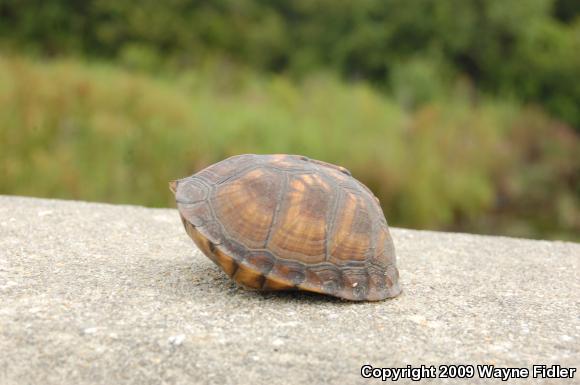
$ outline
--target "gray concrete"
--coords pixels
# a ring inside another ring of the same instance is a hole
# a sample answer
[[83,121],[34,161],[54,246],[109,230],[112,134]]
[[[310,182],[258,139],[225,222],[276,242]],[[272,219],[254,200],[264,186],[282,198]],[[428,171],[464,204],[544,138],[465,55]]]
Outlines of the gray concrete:
[[[382,383],[360,378],[360,366],[365,363],[386,367],[427,364],[488,364],[529,367],[534,364],[554,364],[577,367],[580,362],[580,244],[393,229],[404,294],[395,299],[376,303],[350,303],[325,297],[296,293],[262,294],[237,288],[219,269],[197,251],[180,224],[176,210],[0,196],[0,384],[288,384],[331,384]],[[573,380],[553,380],[548,383],[580,383],[578,372]],[[469,383],[491,383],[475,378]],[[531,383],[529,379],[509,383]]]

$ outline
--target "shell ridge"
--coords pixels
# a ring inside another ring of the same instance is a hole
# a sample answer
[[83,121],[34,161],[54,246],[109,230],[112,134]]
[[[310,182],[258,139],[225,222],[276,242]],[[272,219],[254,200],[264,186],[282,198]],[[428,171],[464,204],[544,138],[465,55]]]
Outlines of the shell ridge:
[[344,167],[340,166],[330,163],[314,159],[309,159],[310,162],[319,166],[325,167],[328,168],[333,169],[346,175],[352,177],[352,175],[349,170]]
[[[280,256],[275,256],[272,252],[267,249],[255,249],[249,248],[244,245],[242,245],[245,251],[249,253],[261,252],[265,252],[273,256],[277,259],[284,262],[291,262],[298,263],[304,266],[308,269],[325,268],[353,268],[358,267],[365,268],[370,264],[373,262],[363,261],[348,261],[343,264],[339,265],[329,261],[325,261],[316,263],[306,263],[297,261],[291,258],[284,258]],[[380,265],[373,264],[377,267],[383,269]],[[221,245],[225,245],[225,243],[215,243]]]
[[176,203],[178,204],[185,205],[189,205],[191,206],[196,205],[200,203],[204,203],[208,200],[206,199],[202,199],[194,201],[186,201],[181,199],[177,199],[176,197]]
[[212,171],[208,169],[204,169],[199,173],[192,176],[191,177],[193,180],[194,178],[201,181],[205,184],[209,186],[209,183],[213,183],[210,180],[206,179],[205,175],[201,174],[203,173],[201,172],[214,175],[217,178],[219,178],[219,175]]
[[189,178],[192,180],[196,180],[194,181],[198,182],[209,189],[211,189],[211,185],[209,181],[206,180],[206,179],[199,175],[193,175]]
[[317,172],[313,171],[305,171],[304,169],[298,168],[285,168],[279,167],[275,165],[264,165],[264,167],[270,169],[291,174],[298,174],[302,175],[307,174],[314,174]]
[[273,229],[277,223],[278,216],[281,209],[283,196],[286,195],[288,187],[289,181],[288,175],[284,171],[283,173],[284,177],[282,183],[276,204],[276,207],[273,214],[271,223],[270,224],[264,244],[264,248],[267,248],[267,246],[270,241]]
[[333,198],[334,200],[332,207],[327,218],[327,224],[326,222],[327,230],[325,242],[325,261],[329,261],[330,255],[329,251],[330,249],[330,245],[334,238],[334,233],[336,225],[336,217],[337,217],[340,204],[343,198],[342,191],[338,190]]
[[371,230],[370,245],[368,251],[369,257],[368,255],[367,260],[373,259],[376,255],[376,249],[378,237],[377,233],[378,229],[378,222],[374,216],[371,220]]
[[[371,223],[370,240],[368,248],[364,251],[365,256],[365,260],[368,260],[374,257],[373,242],[373,238],[376,237],[376,234],[374,226],[375,220],[374,216],[371,214],[367,208],[358,207],[357,210],[360,213],[365,213],[367,217]],[[359,193],[355,194],[364,201],[368,205],[369,203],[367,199]]]
[[253,165],[247,166],[239,170],[235,173],[225,178],[219,180],[215,183],[217,187],[218,186],[226,184],[226,183],[234,181],[240,178],[248,173],[257,169],[263,168],[264,167],[260,164],[256,165]]

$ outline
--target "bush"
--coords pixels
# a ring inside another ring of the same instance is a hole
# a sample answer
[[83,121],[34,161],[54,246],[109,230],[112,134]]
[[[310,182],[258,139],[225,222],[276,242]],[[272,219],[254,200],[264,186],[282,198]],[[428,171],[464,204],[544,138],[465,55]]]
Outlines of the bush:
[[[420,76],[439,69],[446,72],[434,76],[468,77],[478,90],[503,97],[517,97],[520,101],[540,103],[551,113],[580,130],[580,87],[577,80],[580,76],[580,18],[580,8],[568,0],[463,0],[370,0],[348,1],[310,0],[212,0],[127,1],[111,0],[55,0],[44,2],[22,0],[0,3],[0,45],[20,50],[24,49],[44,55],[79,55],[117,60],[132,67],[146,68],[153,72],[162,69],[180,70],[199,67],[211,56],[220,56],[260,71],[304,77],[319,71],[334,71],[349,80],[367,80],[383,89],[396,82],[402,63],[414,63],[417,55],[430,65],[416,68]],[[409,89],[422,102],[429,91],[424,85],[409,82],[403,73],[403,81],[419,90]]]
[[346,84],[322,73],[297,84],[282,76],[264,77],[221,63],[171,78],[155,78],[133,74],[102,64],[88,64],[70,60],[36,62],[20,57],[0,57],[0,162],[1,168],[0,193],[79,199],[158,206],[174,205],[166,182],[190,174],[211,163],[237,153],[298,153],[346,166],[378,195],[391,225],[438,229],[460,230],[539,237],[577,238],[580,228],[578,138],[574,131],[533,108],[521,108],[511,102],[472,101],[468,84],[459,84],[454,92],[412,111],[363,84]]

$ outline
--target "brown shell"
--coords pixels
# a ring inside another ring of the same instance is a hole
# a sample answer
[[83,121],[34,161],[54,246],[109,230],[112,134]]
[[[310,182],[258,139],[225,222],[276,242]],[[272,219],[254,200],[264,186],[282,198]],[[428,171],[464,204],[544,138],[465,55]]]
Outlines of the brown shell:
[[262,290],[276,290],[297,289],[326,294],[350,300],[380,300],[398,295],[400,291],[394,246],[385,218],[376,197],[344,168],[301,156],[289,155],[253,155],[249,154],[232,157],[212,165],[191,176],[171,183],[171,188],[175,195],[178,209],[187,232],[202,251],[238,283],[246,287]]

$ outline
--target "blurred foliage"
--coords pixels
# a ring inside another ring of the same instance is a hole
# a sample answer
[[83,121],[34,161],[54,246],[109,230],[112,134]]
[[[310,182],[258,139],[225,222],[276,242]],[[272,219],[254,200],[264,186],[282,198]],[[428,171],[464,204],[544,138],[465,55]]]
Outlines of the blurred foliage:
[[421,108],[441,92],[429,79],[439,79],[444,85],[447,78],[465,77],[484,93],[539,104],[552,114],[576,128],[580,128],[580,3],[576,0],[413,0],[280,0],[276,1],[254,0],[169,0],[165,1],[143,0],[53,0],[49,1],[19,0],[0,0],[0,44],[6,49],[26,50],[46,55],[75,54],[117,60],[129,66],[155,72],[193,68],[204,65],[208,57],[220,56],[259,71],[283,72],[299,79],[317,70],[333,70],[347,79],[364,80],[402,95],[408,107]]
[[[260,75],[223,59],[177,73],[154,76],[136,73],[94,61],[33,59],[7,54],[0,57],[0,194],[19,194],[164,206],[173,204],[166,182],[190,174],[211,163],[237,153],[297,153],[346,166],[378,195],[391,225],[549,238],[580,239],[580,142],[577,133],[567,125],[547,115],[541,107],[525,106],[516,101],[489,99],[478,94],[468,76],[451,81],[444,72],[435,72],[425,59],[418,57],[396,70],[401,80],[395,87],[395,97],[387,97],[366,83],[347,84],[328,73],[311,73],[299,82],[286,75]],[[147,34],[160,33],[155,26],[134,22]],[[150,49],[125,51],[126,58],[141,56]],[[156,66],[157,55],[144,54],[146,64]],[[321,2],[296,2],[306,9]],[[103,36],[116,36],[114,19],[109,33]],[[135,7],[136,12],[146,12],[148,7]],[[69,44],[82,44],[74,39]]]

